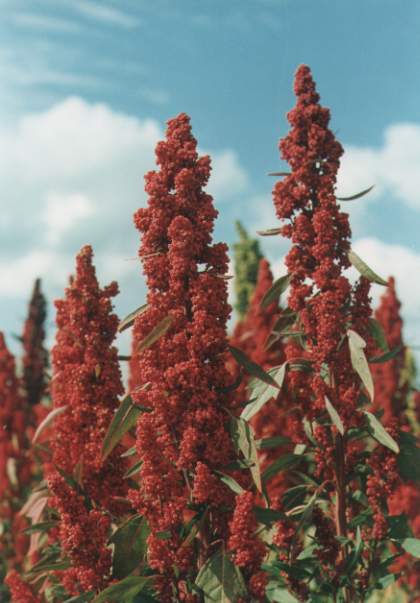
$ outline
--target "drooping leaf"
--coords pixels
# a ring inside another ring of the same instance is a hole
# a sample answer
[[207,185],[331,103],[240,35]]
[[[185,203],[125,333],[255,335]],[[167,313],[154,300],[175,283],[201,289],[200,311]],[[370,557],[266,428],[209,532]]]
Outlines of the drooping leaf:
[[131,477],[139,472],[143,463],[142,461],[138,461],[131,467],[130,467],[124,475],[124,478],[127,479]]
[[47,521],[34,524],[24,530],[23,529],[23,533],[28,534],[30,534],[38,532],[47,532],[58,524],[58,521],[52,521],[54,520],[50,521]]
[[401,541],[401,545],[404,550],[408,553],[417,558],[420,558],[420,539],[414,538],[405,538],[405,539]]
[[365,189],[358,193],[350,196],[342,197],[336,197],[337,200],[342,201],[350,201],[358,199],[367,194],[373,189],[375,185],[373,185]]
[[261,230],[257,231],[257,234],[261,236],[273,236],[277,235],[281,233],[281,228],[271,228],[273,229]]
[[353,266],[357,269],[360,274],[370,281],[380,285],[387,286],[387,281],[386,281],[375,273],[355,252],[351,250],[348,254],[349,260]]
[[344,426],[340,417],[336,410],[332,404],[326,396],[325,397],[325,402],[326,408],[333,423],[341,435],[344,435]]
[[133,325],[135,321],[136,317],[143,313],[148,307],[148,304],[143,304],[143,305],[139,307],[135,310],[129,314],[119,323],[118,328],[118,332],[122,332]]
[[347,332],[350,352],[351,362],[354,369],[358,374],[361,380],[369,394],[372,401],[374,397],[374,386],[372,377],[365,354],[364,349],[366,346],[366,342],[356,332],[350,329]]
[[95,593],[91,592],[86,592],[88,593],[84,593],[81,595],[77,595],[65,600],[63,603],[85,603],[90,602],[93,598]]
[[291,275],[287,274],[274,281],[272,286],[265,294],[261,302],[261,308],[266,308],[272,303],[277,301],[285,290],[288,288],[291,279]]
[[150,580],[150,577],[128,576],[122,580],[108,587],[96,596],[92,603],[107,603],[111,602],[118,603],[134,603],[136,595],[142,591]]
[[232,418],[231,423],[231,431],[234,444],[237,450],[241,451],[245,459],[250,464],[250,471],[254,482],[259,492],[262,492],[262,485],[260,469],[256,444],[252,427],[244,420],[240,418]]
[[41,422],[38,426],[32,439],[33,444],[37,442],[40,436],[43,432],[52,422],[56,417],[66,411],[69,406],[65,405],[52,409],[48,414]]
[[292,468],[299,464],[302,460],[302,455],[298,455],[293,453],[288,453],[281,456],[266,468],[262,475],[262,478],[264,482],[268,481],[272,477],[278,473],[286,469]]
[[389,349],[384,331],[382,326],[375,318],[369,318],[369,330],[377,346],[385,352],[389,352]]
[[228,486],[231,490],[237,494],[243,494],[245,491],[236,480],[232,477],[221,472],[216,472],[220,475],[220,480]]
[[271,172],[267,174],[270,176],[288,176],[292,174],[289,172]]
[[274,436],[276,437],[262,439],[256,441],[257,448],[261,450],[279,447],[279,446],[284,445],[291,445],[291,442],[290,438],[283,436]]
[[279,390],[282,386],[286,373],[287,361],[279,367],[276,367],[267,373],[275,380],[277,387],[274,387],[265,383],[262,384],[262,387],[258,388],[258,393],[256,399],[254,392],[250,390],[251,398],[255,398],[245,407],[241,414],[241,418],[248,421],[256,414],[260,411],[263,406],[270,400],[277,397]]
[[400,345],[382,355],[370,358],[368,363],[383,363],[388,361],[395,357],[400,353],[403,348],[403,345]]
[[140,563],[144,558],[146,554],[146,541],[149,534],[149,529],[146,520],[140,516],[136,515],[128,520],[120,527],[115,531],[110,540],[114,546],[113,563],[112,561],[113,578],[122,579],[129,575]]
[[392,437],[385,429],[378,419],[374,415],[367,410],[363,411],[366,416],[368,420],[369,431],[373,437],[379,442],[397,454],[399,453],[399,447],[396,441]]
[[272,376],[257,364],[250,360],[246,354],[237,348],[229,345],[229,350],[239,365],[243,367],[247,373],[263,382],[276,388],[279,390],[280,389],[277,383]]
[[125,434],[134,426],[140,413],[147,410],[135,404],[130,395],[125,396],[120,405],[111,422],[103,442],[102,451],[103,458],[107,457]]
[[243,578],[239,568],[235,566],[225,552],[220,550],[207,561],[200,570],[197,576],[195,584],[203,593],[205,603],[234,603],[240,598],[245,596],[247,592]]
[[172,316],[166,316],[159,322],[141,342],[137,345],[136,352],[141,353],[150,347],[157,341],[167,332],[170,327],[172,323]]

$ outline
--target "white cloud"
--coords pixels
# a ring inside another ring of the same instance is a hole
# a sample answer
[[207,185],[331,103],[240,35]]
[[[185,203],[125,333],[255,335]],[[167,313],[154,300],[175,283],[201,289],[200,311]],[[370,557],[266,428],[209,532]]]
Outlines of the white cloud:
[[46,205],[43,217],[47,227],[46,238],[48,242],[53,244],[57,243],[65,232],[72,229],[77,222],[93,214],[95,210],[93,202],[89,198],[82,194],[78,193],[73,193],[66,195],[50,191],[47,195]]
[[[155,167],[154,149],[157,141],[163,138],[163,129],[155,119],[140,119],[113,111],[107,105],[99,103],[92,104],[76,97],[71,97],[42,112],[24,115],[17,123],[0,123],[0,177],[2,208],[0,215],[0,296],[7,311],[3,316],[1,328],[19,330],[17,308],[23,307],[34,278],[41,276],[49,300],[61,296],[69,275],[74,269],[74,257],[83,244],[92,243],[99,278],[102,283],[118,280],[121,292],[117,299],[117,312],[123,316],[144,302],[145,288],[141,266],[137,256],[139,236],[132,223],[132,213],[146,202],[143,181],[143,174]],[[210,153],[214,161],[210,187],[218,204],[231,199],[244,190],[248,180],[236,154],[227,148]],[[51,323],[55,312],[51,309]]]
[[101,22],[110,24],[115,26],[119,26],[128,29],[132,29],[138,26],[140,22],[137,18],[109,5],[107,6],[102,2],[94,2],[86,0],[72,0],[69,6],[77,11],[81,14],[87,17]]
[[[361,191],[374,183],[375,189],[365,199],[373,199],[379,196],[391,195],[410,207],[420,211],[420,124],[412,123],[397,123],[386,127],[383,144],[380,148],[350,146],[346,148],[339,175],[337,190],[340,196],[346,196]],[[361,207],[367,201],[361,200],[354,203]]]
[[[420,254],[402,245],[393,245],[385,243],[374,238],[364,238],[357,241],[352,245],[355,251],[377,274],[386,279],[390,276],[395,276],[398,294],[403,304],[405,316],[413,320],[420,320],[420,281],[417,277],[420,273]],[[374,285],[371,289],[376,303],[384,290],[381,286]]]

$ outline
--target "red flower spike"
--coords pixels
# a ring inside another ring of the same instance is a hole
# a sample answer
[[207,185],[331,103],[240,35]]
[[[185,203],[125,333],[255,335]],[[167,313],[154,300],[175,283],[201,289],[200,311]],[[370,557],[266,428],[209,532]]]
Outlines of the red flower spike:
[[[197,143],[192,134],[188,115],[182,114],[168,122],[166,138],[156,146],[156,156],[160,171],[150,172],[145,177],[148,205],[135,213],[135,223],[142,236],[140,252],[148,287],[148,308],[135,319],[133,338],[139,343],[168,315],[171,319],[170,328],[150,348],[134,356],[136,385],[150,382],[148,390],[132,391],[133,400],[153,410],[140,416],[137,429],[137,451],[143,463],[140,472],[141,490],[131,492],[131,499],[140,513],[145,514],[151,528],[149,561],[151,566],[162,574],[162,584],[175,579],[172,571],[175,564],[181,572],[191,571],[188,561],[188,546],[181,546],[180,531],[189,501],[206,502],[211,508],[207,527],[214,540],[225,538],[229,513],[219,507],[222,500],[232,507],[232,493],[215,475],[214,471],[221,468],[233,458],[226,410],[231,404],[231,395],[223,392],[233,381],[226,368],[226,323],[230,313],[225,276],[228,265],[227,249],[225,244],[212,244],[212,231],[217,212],[214,207],[212,197],[203,191],[210,174],[209,156],[197,157]],[[170,538],[162,540],[157,534],[168,530]],[[203,556],[207,554],[203,543]]]
[[53,377],[51,390],[54,408],[67,405],[67,410],[55,418],[52,445],[52,466],[72,477],[76,467],[83,490],[96,505],[89,511],[83,497],[66,483],[55,469],[51,469],[47,477],[52,496],[50,504],[60,512],[60,536],[63,548],[72,561],[71,571],[77,580],[72,594],[78,594],[78,585],[87,590],[99,590],[108,580],[112,553],[106,546],[110,524],[109,512],[116,514],[122,513],[121,503],[115,499],[126,495],[127,487],[123,477],[127,466],[121,457],[121,447],[117,447],[103,462],[101,452],[103,439],[118,404],[118,395],[123,393],[116,348],[112,345],[117,331],[118,319],[112,311],[111,299],[118,291],[117,283],[100,289],[92,262],[92,249],[86,245],[77,256],[76,274],[66,291],[64,299],[56,302],[58,327],[55,345],[52,352]]

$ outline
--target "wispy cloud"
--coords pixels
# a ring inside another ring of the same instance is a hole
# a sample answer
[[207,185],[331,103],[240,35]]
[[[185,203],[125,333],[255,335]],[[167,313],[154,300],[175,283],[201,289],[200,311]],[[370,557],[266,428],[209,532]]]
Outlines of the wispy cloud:
[[73,9],[83,16],[99,21],[128,29],[134,29],[140,25],[140,20],[136,17],[111,6],[102,3],[85,0],[74,0],[68,5]]
[[163,90],[146,87],[140,89],[140,96],[144,99],[152,104],[157,105],[163,105],[169,102],[169,96],[167,92]]
[[30,13],[19,12],[10,15],[9,20],[11,23],[19,27],[30,29],[34,29],[42,31],[75,33],[82,29],[80,24],[70,19],[59,18],[46,15],[42,15]]

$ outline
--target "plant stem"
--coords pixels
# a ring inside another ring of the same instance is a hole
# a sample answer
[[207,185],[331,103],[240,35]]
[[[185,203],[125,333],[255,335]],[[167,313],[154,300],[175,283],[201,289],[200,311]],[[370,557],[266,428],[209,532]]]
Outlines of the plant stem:
[[[336,530],[337,536],[346,537],[347,533],[346,506],[346,494],[345,471],[345,442],[343,437],[341,434],[337,434],[335,439],[336,451],[336,465],[335,469],[336,475]],[[350,594],[347,588],[344,586],[344,599],[346,603],[351,603]],[[341,550],[341,560],[344,564],[346,557],[346,546],[343,546]]]

